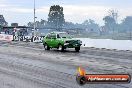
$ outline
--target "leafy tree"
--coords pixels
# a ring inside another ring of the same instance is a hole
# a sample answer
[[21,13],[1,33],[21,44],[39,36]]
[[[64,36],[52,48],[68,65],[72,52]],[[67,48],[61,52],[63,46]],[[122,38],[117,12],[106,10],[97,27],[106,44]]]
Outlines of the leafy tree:
[[75,24],[71,22],[65,22],[63,27],[66,29],[71,29],[75,28]]
[[28,25],[28,27],[33,27],[34,25],[34,23],[30,22],[26,25]]
[[5,20],[4,16],[2,15],[0,15],[0,25],[5,26],[9,25],[8,24]]
[[123,30],[124,30],[130,34],[130,41],[132,38],[132,16],[128,16],[123,20],[122,25]]
[[116,10],[109,10],[108,12],[110,17],[112,17],[115,21],[115,23],[117,23],[118,15],[118,11]]
[[60,29],[61,29],[64,24],[65,20],[64,21],[63,7],[61,7],[58,5],[53,5],[55,6],[51,6],[50,9],[48,16],[48,25],[53,28]]
[[124,31],[132,31],[132,16],[128,16],[122,21],[121,26]]
[[40,23],[42,27],[46,26],[47,22],[46,20],[41,19]]
[[87,20],[86,20],[82,23],[82,27],[86,29],[88,30],[86,31],[93,32],[99,32],[99,25],[95,23],[95,21],[91,19]]
[[109,33],[115,33],[113,32],[118,31],[117,28],[118,23],[117,25],[118,12],[114,10],[109,10],[108,12],[109,14],[103,18],[103,19],[105,23],[105,27],[106,29],[105,30]]
[[115,19],[109,16],[105,16],[103,19],[105,22],[105,26],[107,29],[105,30],[109,31],[113,31],[114,29],[115,24],[116,25]]

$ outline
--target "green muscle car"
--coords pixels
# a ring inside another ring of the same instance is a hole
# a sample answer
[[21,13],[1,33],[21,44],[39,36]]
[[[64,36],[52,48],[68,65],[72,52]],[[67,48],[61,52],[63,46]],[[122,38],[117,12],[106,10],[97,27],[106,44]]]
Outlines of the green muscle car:
[[68,33],[64,32],[52,32],[48,34],[44,37],[43,42],[43,43],[45,50],[50,50],[52,48],[56,48],[60,50],[61,51],[63,51],[67,48],[75,48],[75,51],[78,52],[79,52],[80,48],[81,44],[82,46],[82,41],[79,41],[81,40],[71,38]]

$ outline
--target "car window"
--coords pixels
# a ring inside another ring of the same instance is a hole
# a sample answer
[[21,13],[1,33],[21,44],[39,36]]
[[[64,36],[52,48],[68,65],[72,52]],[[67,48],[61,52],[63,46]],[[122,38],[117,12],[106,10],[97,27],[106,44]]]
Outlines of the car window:
[[57,34],[57,38],[62,38],[58,35],[60,34]]
[[56,38],[56,34],[51,34],[51,38]]
[[46,38],[49,39],[51,39],[51,35],[49,33]]
[[61,38],[71,38],[69,34],[67,33],[60,33],[59,36]]

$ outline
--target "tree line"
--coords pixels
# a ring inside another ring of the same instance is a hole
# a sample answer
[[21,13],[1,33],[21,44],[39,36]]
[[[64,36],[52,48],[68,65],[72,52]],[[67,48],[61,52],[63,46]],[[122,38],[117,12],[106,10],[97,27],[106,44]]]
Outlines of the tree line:
[[[118,11],[114,10],[110,10],[108,11],[108,15],[103,18],[102,20],[104,21],[104,25],[102,26],[101,26],[93,20],[92,19],[88,19],[81,23],[78,23],[66,22],[64,18],[63,7],[61,7],[58,5],[53,5],[55,6],[51,6],[49,12],[48,16],[48,20],[45,20],[41,19],[40,21],[36,21],[35,26],[36,24],[36,27],[40,28],[44,28],[46,27],[58,29],[64,28],[69,29],[74,29],[78,28],[83,29],[89,32],[93,32],[97,33],[106,34],[123,33],[130,33],[132,30],[132,16],[127,16],[120,22],[122,23],[118,23],[118,20],[119,16]],[[33,27],[34,23],[33,22],[29,22],[27,25],[30,27]]]

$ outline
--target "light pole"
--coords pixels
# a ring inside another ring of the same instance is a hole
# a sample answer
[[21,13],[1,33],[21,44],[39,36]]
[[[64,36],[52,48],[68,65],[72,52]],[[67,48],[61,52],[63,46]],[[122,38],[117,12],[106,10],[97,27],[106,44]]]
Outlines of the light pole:
[[32,35],[31,42],[35,41],[34,40],[35,33],[36,27],[36,22],[35,24],[36,19],[35,21],[36,17],[36,14],[35,16],[36,12],[35,11],[36,11],[35,7],[36,9],[35,4],[35,0],[34,0],[34,19],[33,17],[34,21],[34,26],[33,24],[34,27],[32,31]]
[[35,4],[35,0],[34,1],[34,32],[36,28],[36,22],[35,24],[36,19],[35,21],[36,17],[36,9]]

